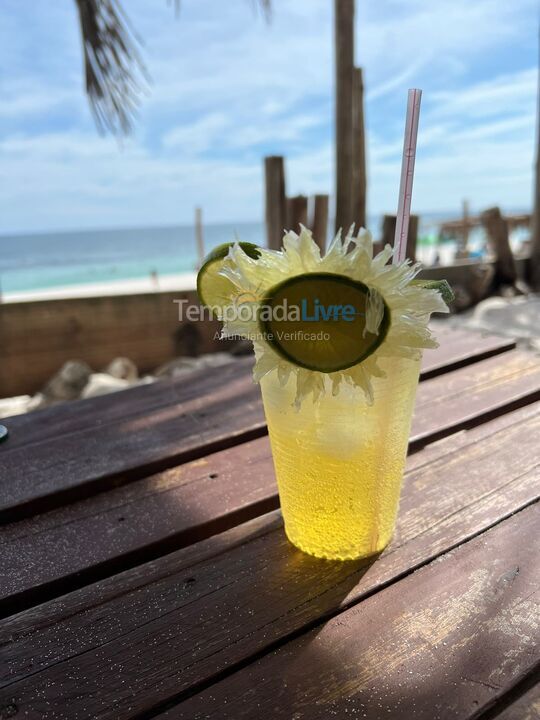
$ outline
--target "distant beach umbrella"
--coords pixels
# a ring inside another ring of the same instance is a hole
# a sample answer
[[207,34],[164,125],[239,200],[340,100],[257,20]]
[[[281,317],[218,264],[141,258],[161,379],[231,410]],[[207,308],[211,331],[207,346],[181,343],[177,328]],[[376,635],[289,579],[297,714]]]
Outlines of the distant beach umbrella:
[[[140,102],[140,95],[148,90],[150,80],[139,51],[140,41],[133,29],[125,13],[119,0],[75,0],[79,15],[84,57],[86,91],[97,126],[101,133],[111,132],[116,135],[127,134],[131,131],[134,117]],[[255,5],[259,5],[269,18],[271,0],[252,0]],[[180,6],[180,0],[172,0],[178,13]]]

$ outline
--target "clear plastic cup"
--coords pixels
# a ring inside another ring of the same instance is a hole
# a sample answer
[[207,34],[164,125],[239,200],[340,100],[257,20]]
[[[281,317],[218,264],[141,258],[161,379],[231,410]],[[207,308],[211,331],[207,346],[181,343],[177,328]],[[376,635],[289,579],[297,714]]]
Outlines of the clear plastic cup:
[[299,411],[294,406],[296,383],[292,376],[283,388],[279,384],[276,369],[268,374],[260,381],[286,533],[292,543],[305,552],[318,557],[344,560],[368,557],[381,551],[391,539],[395,524],[420,366],[420,361],[398,358],[385,358],[379,364],[387,377],[373,379],[375,402],[369,406],[362,390],[342,383],[336,397],[329,392],[315,402],[310,397],[303,402]]

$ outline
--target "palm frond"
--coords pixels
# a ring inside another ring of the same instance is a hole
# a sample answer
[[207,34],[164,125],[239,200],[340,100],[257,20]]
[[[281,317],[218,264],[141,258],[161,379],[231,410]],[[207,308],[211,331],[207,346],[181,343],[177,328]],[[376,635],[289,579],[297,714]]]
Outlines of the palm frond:
[[[260,6],[265,15],[267,19],[270,19],[271,13],[271,0],[251,0],[255,7]],[[173,4],[177,15],[179,14],[180,6],[180,0],[166,0],[169,5]]]
[[255,6],[259,6],[268,21],[271,17],[271,0],[251,0]]
[[167,4],[169,5],[173,5],[175,10],[175,14],[177,18],[179,16],[180,8],[180,0],[167,0]]
[[[110,132],[117,135],[127,134],[131,131],[134,117],[139,104],[139,95],[147,89],[149,78],[139,51],[140,40],[135,35],[123,10],[119,0],[75,0],[79,15],[84,57],[86,91],[97,126],[101,133]],[[270,18],[271,0],[251,0],[262,9],[268,20]],[[168,0],[168,4],[173,4],[178,15],[180,8],[180,0]]]
[[114,134],[128,134],[131,130],[134,116],[139,103],[139,96],[146,87],[148,82],[147,72],[138,50],[139,41],[134,34],[118,0],[75,0],[79,15],[83,47],[86,90],[99,131],[103,133],[108,131]]

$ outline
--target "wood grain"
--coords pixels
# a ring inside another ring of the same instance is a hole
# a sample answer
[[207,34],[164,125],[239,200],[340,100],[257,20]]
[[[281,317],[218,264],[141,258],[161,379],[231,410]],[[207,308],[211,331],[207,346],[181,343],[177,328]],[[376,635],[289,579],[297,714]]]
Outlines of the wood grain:
[[281,156],[267,156],[265,159],[265,214],[267,243],[267,247],[278,251],[282,247],[283,235],[283,231],[286,226],[286,191],[285,168],[285,159]]
[[[246,663],[249,659],[336,614],[339,627],[340,611],[354,604],[353,614],[362,613],[362,600],[538,499],[540,470],[540,417],[538,412],[524,420],[486,434],[487,425],[438,444],[440,456],[430,447],[431,460],[417,465],[407,478],[396,539],[375,564],[320,562],[293,549],[286,541],[276,512],[203,542],[15,616],[3,623],[0,639],[3,657],[1,704],[12,701],[28,717],[89,717],[122,719],[153,710]],[[476,564],[493,570],[496,558],[505,557],[497,545],[479,540],[484,553]],[[437,585],[445,588],[452,578],[438,576]],[[533,537],[533,529],[524,524],[524,537]],[[363,634],[370,623],[355,630],[355,637]],[[514,453],[518,437],[521,443],[519,456]],[[419,604],[426,594],[419,592]],[[61,704],[69,696],[69,706]]]
[[[120,392],[53,406],[34,412],[7,418],[2,421],[8,424],[11,431],[10,444],[6,449],[27,448],[34,443],[39,443],[52,438],[61,437],[87,429],[104,428],[108,425],[127,420],[170,405],[186,403],[204,395],[211,395],[225,381],[233,377],[248,377],[254,364],[251,358],[231,360],[231,365],[219,367],[219,372],[203,369],[195,371],[187,377],[163,380],[127,389]],[[441,352],[439,348],[434,352]]]
[[335,231],[347,230],[355,220],[352,214],[353,208],[352,188],[353,172],[353,88],[354,53],[354,28],[355,6],[354,0],[334,0],[334,39],[335,61],[335,174]]
[[483,420],[497,415],[526,403],[540,399],[540,363],[537,355],[518,351],[512,351],[500,356],[487,359],[421,383],[417,392],[416,404],[411,433],[411,443],[417,446],[426,441],[432,442],[436,437],[443,437],[462,428],[477,424]]
[[375,596],[204,691],[160,716],[164,720],[198,720],[220,716],[220,720],[262,717],[261,708],[271,708],[272,718],[300,718],[308,720],[353,717],[428,720],[457,717],[471,720],[493,704],[526,675],[538,660],[537,636],[540,630],[539,553],[526,539],[540,532],[540,507],[538,503]]
[[[0,615],[6,615],[71,590],[195,542],[278,507],[279,503],[268,438],[264,437],[208,456],[61,508],[5,527],[0,537]],[[471,435],[458,436],[444,448],[438,445],[432,454],[426,449],[411,456],[406,464],[409,471],[439,457],[453,448],[480,441],[485,437],[521,422],[539,411],[533,404],[519,412],[502,416],[492,424],[481,426]]]
[[434,331],[439,343],[439,347],[433,350],[424,351],[422,363],[421,378],[427,379],[499,354],[515,348],[516,344],[514,340],[493,335],[486,335],[464,329],[442,328],[438,325]]
[[[231,367],[220,367],[219,371],[204,369],[193,372],[189,377],[161,381],[128,389],[119,394],[115,393],[67,404],[61,404],[32,413],[17,416],[3,420],[11,429],[10,445],[3,449],[28,448],[30,444],[54,437],[60,437],[86,429],[100,427],[140,415],[168,405],[184,403],[203,395],[211,395],[225,381],[232,376],[244,377],[249,375],[253,362],[251,358],[231,360]],[[422,361],[422,378],[431,377],[515,348],[515,342],[505,338],[458,329],[443,328],[438,326],[435,331],[441,345],[437,349],[426,351]]]
[[503,711],[490,714],[490,718],[497,718],[497,720],[540,720],[540,672],[538,672],[533,680],[535,680],[535,684],[517,698],[512,697],[512,702]]
[[[189,400],[172,403],[102,427],[89,428],[24,447],[9,449],[9,442],[2,451],[2,464],[0,468],[0,522],[20,519],[91,495],[113,486],[123,484],[178,464],[265,434],[266,430],[258,388],[247,374],[233,366],[227,366],[214,376],[213,383],[219,382],[210,393],[200,395],[195,385]],[[540,395],[540,365],[535,356],[517,351],[511,351],[424,381],[419,387],[411,440],[415,447],[537,399]]]
[[266,433],[258,386],[254,384],[244,362],[244,371],[227,366],[214,375],[212,392],[200,394],[196,384],[191,387],[189,399],[171,398],[169,403],[103,427],[98,426],[24,447],[3,451],[0,469],[0,521],[8,521],[62,504],[192,459]]
[[208,456],[44,514],[6,526],[0,535],[0,615],[10,613],[166,553],[193,543],[278,507],[277,491],[268,439],[264,437]]

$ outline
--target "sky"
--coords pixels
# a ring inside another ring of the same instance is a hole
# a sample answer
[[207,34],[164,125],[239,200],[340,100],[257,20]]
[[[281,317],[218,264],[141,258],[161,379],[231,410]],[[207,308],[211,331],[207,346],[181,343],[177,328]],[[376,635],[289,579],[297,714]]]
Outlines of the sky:
[[[2,0],[0,11],[0,234],[76,229],[191,224],[196,204],[202,206],[206,222],[262,221],[264,211],[263,157],[272,153],[286,156],[287,194],[334,193],[333,24],[331,0],[274,0],[269,23],[252,0],[182,0],[178,19],[167,0],[123,0],[131,22],[144,42],[142,51],[152,82],[130,137],[122,142],[98,134],[83,91],[82,58],[77,17],[73,0]],[[527,209],[531,203],[535,134],[538,46],[538,3],[534,0],[358,0],[355,25],[356,63],[363,67],[366,96],[369,213],[396,212],[407,88],[423,88],[413,203],[413,212],[458,212],[465,197],[474,211],[495,204],[507,209]]]

